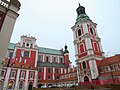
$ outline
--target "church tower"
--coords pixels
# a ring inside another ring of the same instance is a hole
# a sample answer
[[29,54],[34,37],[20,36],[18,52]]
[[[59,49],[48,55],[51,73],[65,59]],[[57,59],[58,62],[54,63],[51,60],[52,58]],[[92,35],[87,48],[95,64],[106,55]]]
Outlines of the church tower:
[[73,30],[74,41],[73,41],[75,49],[76,65],[77,67],[78,81],[79,84],[83,84],[92,83],[92,81],[96,79],[98,76],[98,68],[97,70],[98,65],[102,58],[103,60],[104,56],[104,55],[101,44],[101,41],[98,35],[96,28],[97,24],[93,22],[92,21],[86,13],[85,11],[85,7],[84,7],[79,4],[79,6],[76,10],[77,14],[77,18],[75,24],[71,29]]

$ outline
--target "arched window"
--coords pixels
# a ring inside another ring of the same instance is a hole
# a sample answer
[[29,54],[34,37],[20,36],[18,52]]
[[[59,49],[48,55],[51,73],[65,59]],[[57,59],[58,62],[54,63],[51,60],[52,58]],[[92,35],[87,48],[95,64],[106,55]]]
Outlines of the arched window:
[[21,78],[24,78],[25,74],[25,72],[23,70],[21,73]]
[[30,79],[33,79],[34,75],[34,73],[32,71],[30,74]]
[[31,82],[28,87],[28,90],[32,90],[33,86]]
[[81,36],[82,34],[81,29],[79,29],[78,32],[78,36]]
[[24,85],[21,81],[19,84],[19,89],[22,90],[23,90],[23,87]]
[[91,29],[90,27],[90,33],[93,34],[94,34],[93,31],[92,27]]
[[80,51],[82,54],[85,50],[84,44],[80,44]]
[[11,77],[14,78],[16,73],[17,72],[13,71],[11,73]]
[[89,79],[86,75],[84,78],[85,83],[86,81],[89,82]]
[[82,63],[83,69],[86,69],[86,62],[84,60]]
[[95,42],[92,44],[94,45],[94,49],[95,51],[99,51],[98,46],[99,45]]

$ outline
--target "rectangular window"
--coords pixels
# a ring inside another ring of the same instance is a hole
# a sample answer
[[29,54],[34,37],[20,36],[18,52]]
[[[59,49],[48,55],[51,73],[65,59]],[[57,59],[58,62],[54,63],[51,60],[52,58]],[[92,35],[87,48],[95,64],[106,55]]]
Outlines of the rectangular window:
[[38,68],[40,69],[37,71],[42,72],[42,68]]
[[34,75],[35,74],[31,72],[30,74],[30,78],[33,79]]
[[5,71],[3,70],[2,69],[1,76],[3,77],[5,75]]
[[13,54],[13,52],[9,52],[9,57],[12,58]]
[[24,78],[25,74],[25,72],[22,72],[21,74],[21,78]]
[[15,71],[12,71],[11,73],[11,77],[14,78],[15,76]]
[[60,63],[63,63],[63,58],[60,57],[59,59]]
[[46,62],[49,62],[49,56],[46,56]]
[[56,64],[56,57],[54,57],[54,61]]
[[25,58],[29,58],[30,54],[29,56],[30,52],[28,51],[24,51],[24,56]]
[[38,61],[43,61],[43,55],[38,55]]
[[48,68],[48,73],[52,72],[51,71],[51,68]]

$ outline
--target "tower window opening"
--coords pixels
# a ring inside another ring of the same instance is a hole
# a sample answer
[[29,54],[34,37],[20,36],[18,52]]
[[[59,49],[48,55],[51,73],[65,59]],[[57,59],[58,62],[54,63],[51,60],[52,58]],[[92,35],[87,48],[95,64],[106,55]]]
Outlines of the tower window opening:
[[82,63],[83,69],[86,69],[86,64],[84,60]]
[[82,54],[85,50],[85,48],[84,44],[80,44],[80,51]]
[[82,34],[81,29],[79,29],[78,32],[78,36],[81,36]]
[[86,76],[85,75],[84,80],[85,82],[89,82],[89,78]]
[[98,44],[96,43],[94,43],[94,49],[95,51],[99,51],[98,46]]
[[93,31],[92,27],[91,29],[90,27],[90,33],[93,34],[94,34]]

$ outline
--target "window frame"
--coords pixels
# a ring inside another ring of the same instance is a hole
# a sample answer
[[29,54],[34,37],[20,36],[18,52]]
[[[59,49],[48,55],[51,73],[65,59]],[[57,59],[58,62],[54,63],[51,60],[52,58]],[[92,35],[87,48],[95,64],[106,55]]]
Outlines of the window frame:
[[[25,77],[25,71],[22,71],[21,74],[21,78],[24,79]],[[23,77],[23,75],[24,75],[24,76]]]
[[10,77],[13,78],[15,78],[16,72],[17,71],[11,71]]
[[78,30],[78,37],[82,35],[82,29],[80,27]]
[[[26,58],[30,58],[30,51],[24,51],[24,57]],[[28,55],[26,55],[27,52]]]
[[85,69],[87,68],[86,62],[84,60],[82,63],[82,68]]

